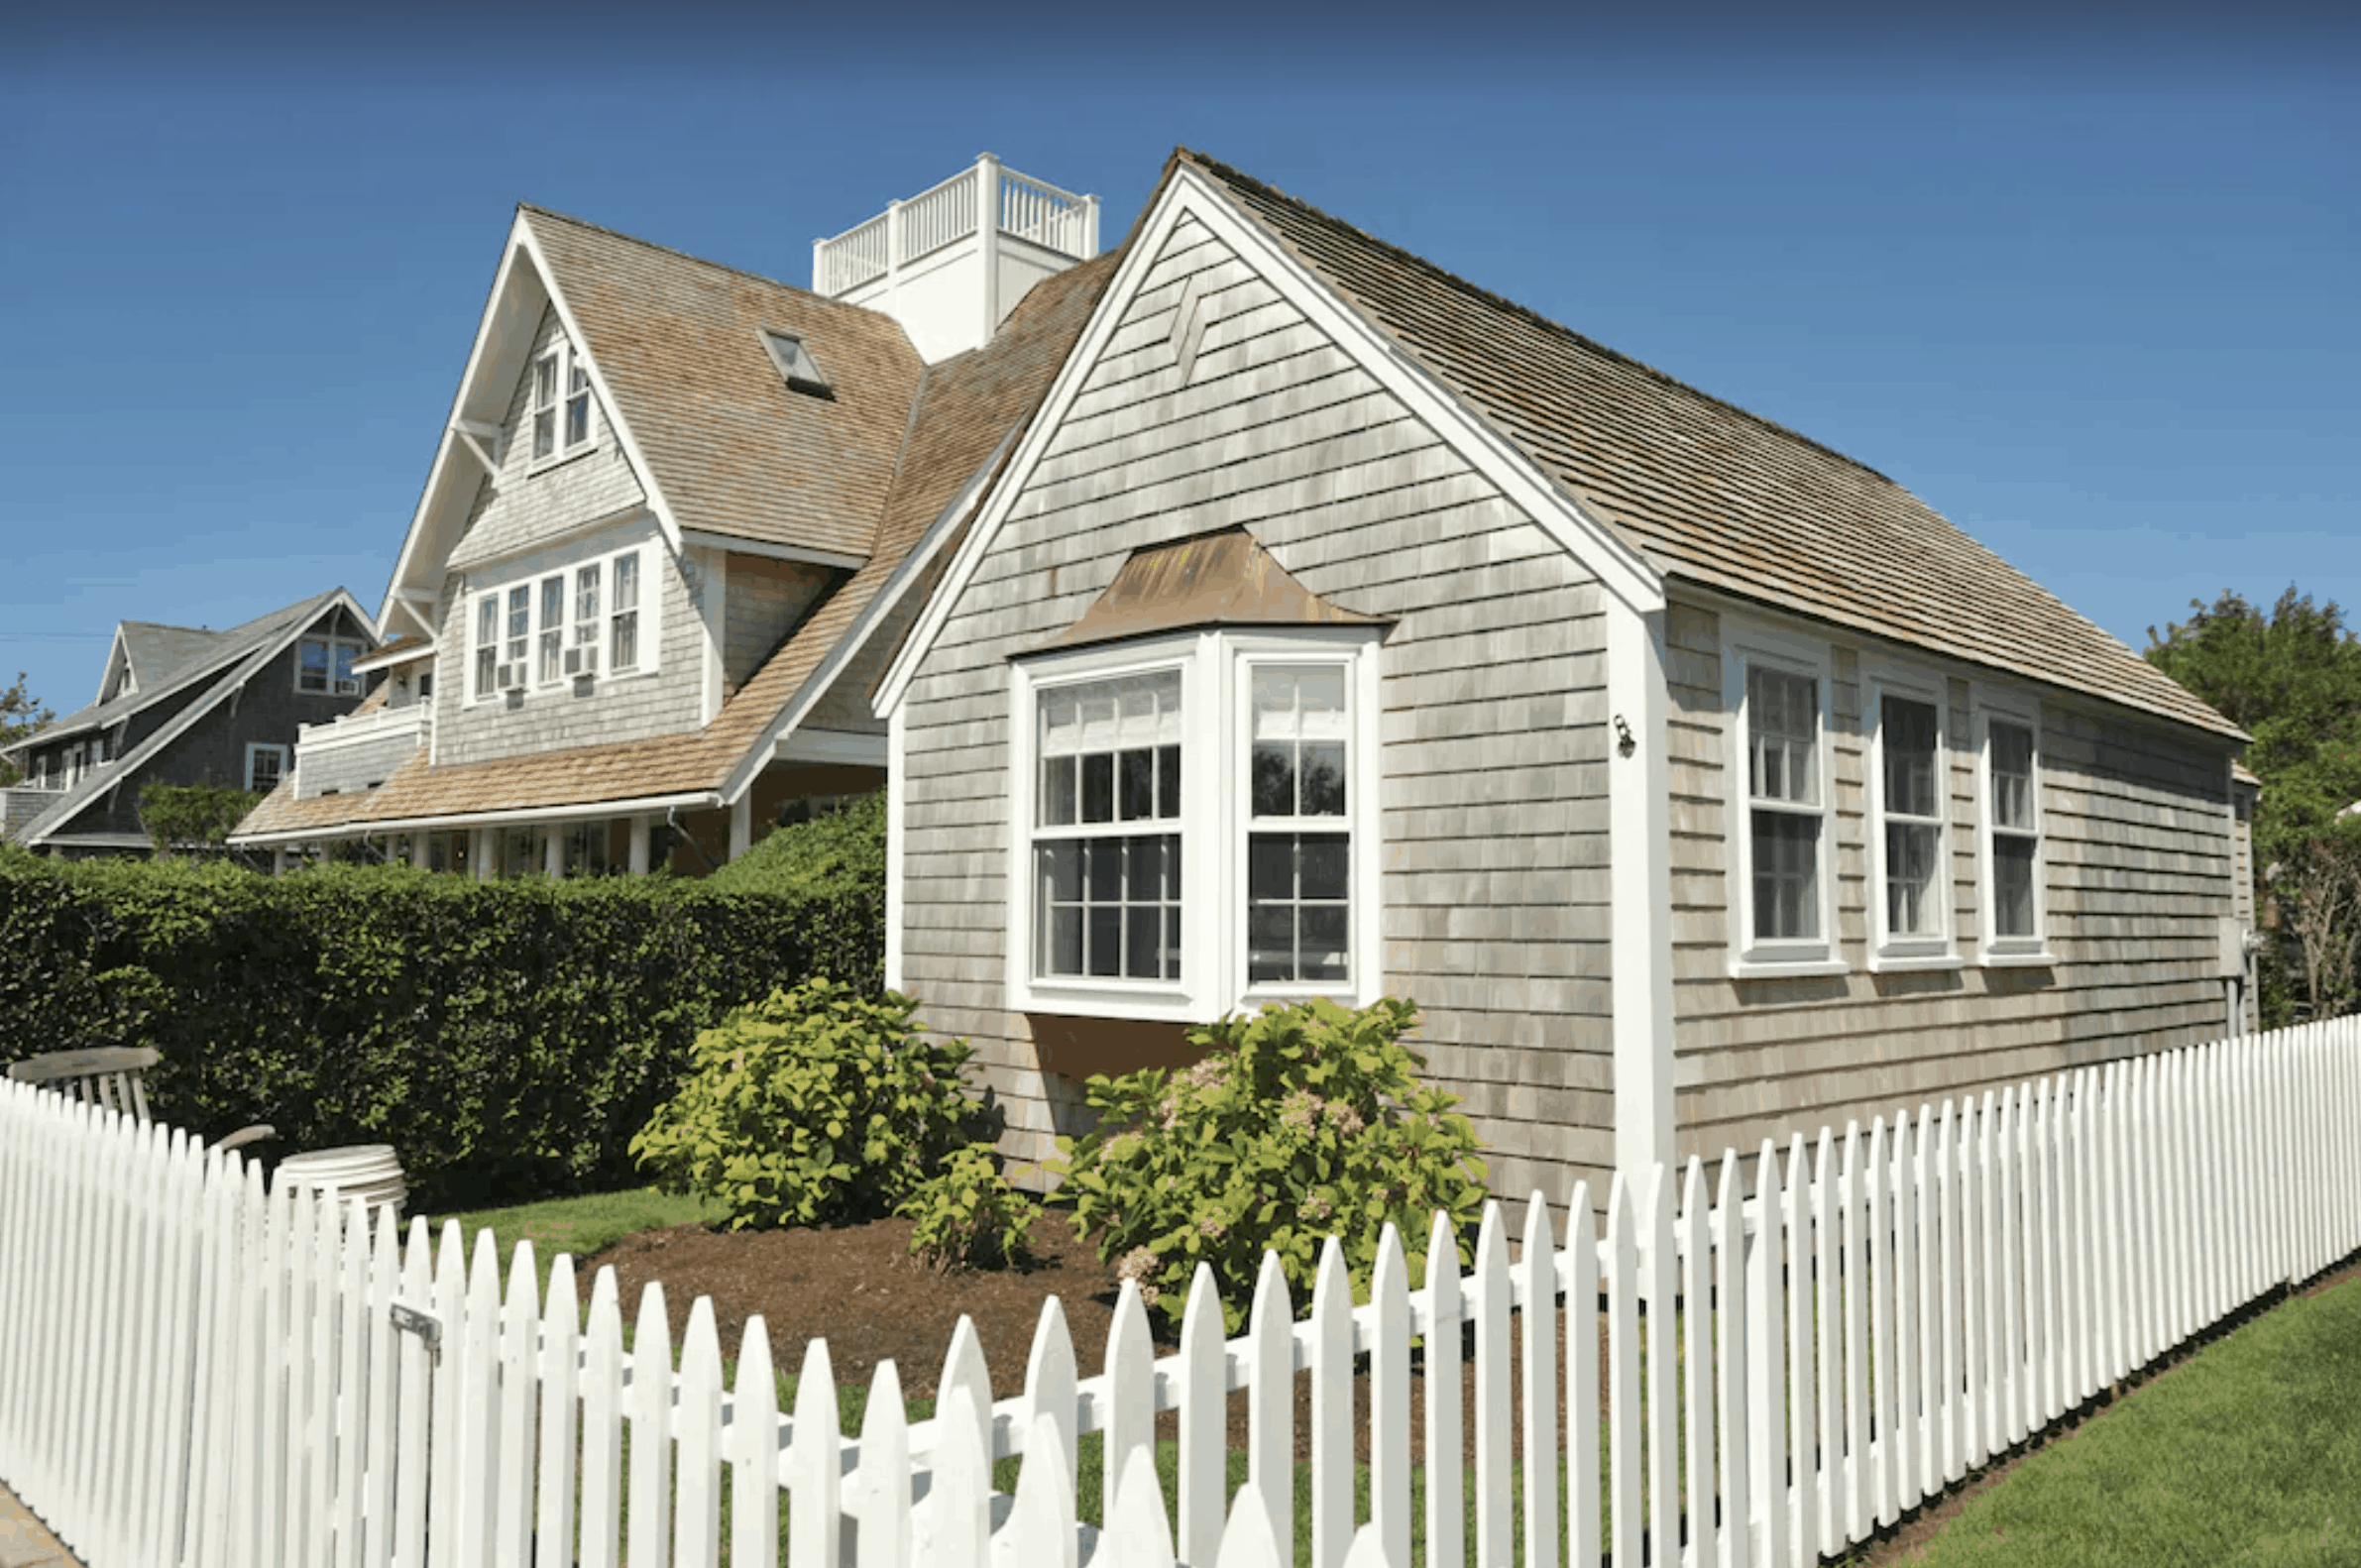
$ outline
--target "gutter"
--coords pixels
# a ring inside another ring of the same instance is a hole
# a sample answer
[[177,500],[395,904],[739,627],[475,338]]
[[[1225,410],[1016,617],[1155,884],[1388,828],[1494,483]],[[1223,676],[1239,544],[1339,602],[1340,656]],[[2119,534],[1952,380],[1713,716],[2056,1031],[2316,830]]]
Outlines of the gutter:
[[269,846],[325,840],[406,833],[447,831],[524,823],[555,822],[720,808],[724,803],[719,791],[706,791],[554,807],[524,808],[421,817],[360,820],[325,826],[230,836],[225,841],[230,846]]

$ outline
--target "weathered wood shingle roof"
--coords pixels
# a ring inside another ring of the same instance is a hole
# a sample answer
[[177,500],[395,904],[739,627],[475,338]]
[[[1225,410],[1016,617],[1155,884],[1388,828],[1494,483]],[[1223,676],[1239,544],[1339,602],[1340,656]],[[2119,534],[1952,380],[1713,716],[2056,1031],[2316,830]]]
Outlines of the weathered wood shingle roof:
[[[864,459],[851,466],[876,490],[844,489],[845,506],[869,519],[861,552],[869,557],[726,703],[713,723],[695,733],[573,748],[460,766],[429,767],[423,748],[375,791],[295,800],[290,778],[240,825],[240,838],[269,837],[488,812],[556,808],[715,791],[815,680],[863,692],[896,650],[908,616],[876,631],[846,668],[827,669],[830,656],[929,530],[946,512],[1034,413],[1080,334],[1121,257],[1118,251],[1050,278],[1033,287],[989,343],[911,377],[894,420],[894,459],[881,470]],[[777,374],[757,344],[763,371],[779,387]],[[724,334],[717,351],[734,353],[734,335]],[[923,603],[923,585],[909,600]]]
[[[762,542],[865,556],[871,553],[925,365],[897,323],[882,315],[530,206],[522,209],[552,276],[665,499],[681,525]],[[825,396],[789,391],[763,340],[767,330],[803,340],[830,383]]]
[[1879,472],[1619,354],[1208,158],[1181,149],[1175,163],[1194,169],[1564,490],[1606,518],[1668,575],[1895,641],[2099,697],[2213,732],[2241,735],[2227,720]]

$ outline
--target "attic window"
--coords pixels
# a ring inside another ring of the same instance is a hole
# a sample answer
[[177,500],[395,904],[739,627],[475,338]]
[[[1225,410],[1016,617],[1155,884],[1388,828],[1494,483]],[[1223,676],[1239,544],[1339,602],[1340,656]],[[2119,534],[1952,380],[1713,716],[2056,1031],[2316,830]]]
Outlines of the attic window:
[[800,339],[784,334],[766,331],[762,336],[777,369],[791,390],[821,395],[830,394],[831,388],[813,356]]

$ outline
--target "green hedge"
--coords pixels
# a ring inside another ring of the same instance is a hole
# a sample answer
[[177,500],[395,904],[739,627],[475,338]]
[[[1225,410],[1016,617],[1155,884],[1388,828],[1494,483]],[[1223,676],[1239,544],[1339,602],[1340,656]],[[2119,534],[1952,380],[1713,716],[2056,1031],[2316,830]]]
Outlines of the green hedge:
[[222,864],[54,861],[0,848],[0,1061],[97,1044],[154,1045],[165,1059],[150,1080],[157,1116],[212,1137],[260,1120],[280,1130],[264,1157],[343,1144],[388,1141],[399,1151],[417,1205],[431,1212],[633,1182],[627,1143],[673,1090],[699,1031],[736,1006],[818,973],[872,993],[882,986],[882,880],[844,883],[826,899],[736,892],[667,878],[481,883],[398,867],[323,867],[272,879]]

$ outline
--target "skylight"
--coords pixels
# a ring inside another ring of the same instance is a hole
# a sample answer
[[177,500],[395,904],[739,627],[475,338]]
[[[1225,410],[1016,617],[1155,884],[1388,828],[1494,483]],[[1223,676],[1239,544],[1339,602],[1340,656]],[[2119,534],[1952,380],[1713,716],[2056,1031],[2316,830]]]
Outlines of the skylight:
[[771,358],[790,389],[804,392],[825,395],[831,392],[830,386],[812,354],[800,339],[783,333],[765,331],[763,336]]

